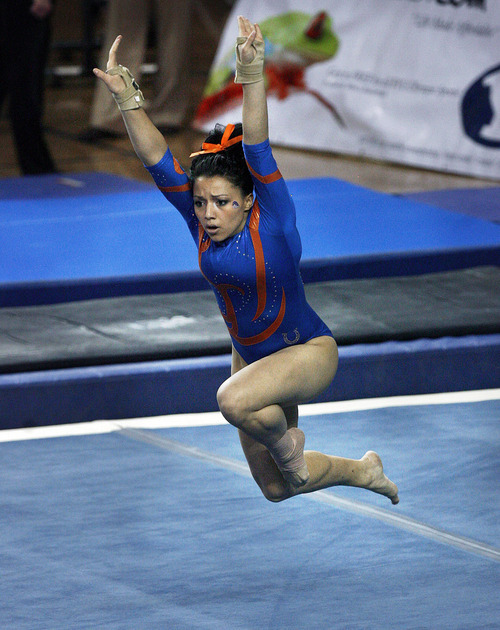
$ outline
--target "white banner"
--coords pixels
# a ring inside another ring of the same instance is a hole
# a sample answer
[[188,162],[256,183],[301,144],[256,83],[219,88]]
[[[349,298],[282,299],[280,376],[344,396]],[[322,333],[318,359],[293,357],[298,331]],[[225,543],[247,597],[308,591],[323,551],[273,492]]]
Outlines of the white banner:
[[364,156],[439,170],[500,179],[500,0],[307,0],[238,0],[227,22],[197,116],[197,125],[205,130],[217,122],[233,122],[241,118],[241,87],[234,84],[234,45],[237,32],[237,15],[241,14],[260,24],[266,40],[266,64],[271,142],[284,146],[301,147]]

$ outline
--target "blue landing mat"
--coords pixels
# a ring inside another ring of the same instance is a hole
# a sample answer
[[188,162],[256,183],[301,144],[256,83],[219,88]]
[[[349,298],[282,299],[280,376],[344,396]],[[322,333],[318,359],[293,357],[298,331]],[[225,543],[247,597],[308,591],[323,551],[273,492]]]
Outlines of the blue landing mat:
[[[65,177],[73,184],[62,184],[59,176],[6,180],[1,183],[3,197],[0,201],[0,305],[24,305],[111,296],[200,289],[207,287],[198,270],[195,247],[182,220],[154,186],[126,180],[111,175],[91,173]],[[415,274],[498,263],[500,259],[500,226],[473,217],[361,188],[333,178],[289,180],[289,188],[297,206],[298,224],[303,242],[303,275],[306,282],[344,278]]]
[[420,203],[427,203],[430,205],[458,212],[467,215],[483,219],[497,223],[500,223],[500,187],[492,187],[481,189],[461,189],[429,191],[414,193],[403,194],[402,197]]
[[80,173],[61,175],[29,176],[0,179],[0,201],[13,200],[42,200],[56,198],[64,198],[68,199],[82,197],[145,191],[151,190],[151,184],[116,175],[100,172],[86,172]]
[[[0,555],[2,559],[2,621],[5,627],[20,630],[51,630],[99,628],[193,630],[367,630],[493,630],[498,628],[500,563],[488,558],[349,510],[341,509],[310,494],[279,504],[266,503],[250,478],[223,464],[230,462],[243,467],[242,454],[233,427],[219,426],[141,431],[150,441],[126,432],[3,443],[0,448],[4,469],[0,479]],[[387,472],[400,486],[401,504],[392,508],[385,498],[351,488],[334,488],[323,494],[378,509],[390,517],[412,518],[424,525],[441,529],[453,539],[462,535],[481,544],[498,546],[498,401],[392,408],[302,417],[309,448],[357,458],[370,448],[381,452]],[[211,464],[188,453],[193,447],[215,456]],[[170,447],[172,439],[186,447],[184,455]]]

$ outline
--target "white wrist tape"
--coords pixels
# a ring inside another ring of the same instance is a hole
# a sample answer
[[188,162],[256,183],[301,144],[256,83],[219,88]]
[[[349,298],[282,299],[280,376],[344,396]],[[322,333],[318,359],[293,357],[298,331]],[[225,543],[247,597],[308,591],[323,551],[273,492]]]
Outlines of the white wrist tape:
[[235,83],[246,84],[255,83],[263,79],[264,55],[265,46],[264,42],[254,41],[252,45],[256,51],[255,57],[251,63],[245,64],[242,63],[239,52],[239,45],[244,44],[248,37],[237,37],[236,44],[236,72],[234,80]]
[[144,103],[144,97],[136,81],[128,69],[122,65],[118,65],[107,70],[107,74],[121,76],[125,84],[125,90],[117,94],[113,94],[113,97],[118,106],[121,111],[125,111],[142,107]]

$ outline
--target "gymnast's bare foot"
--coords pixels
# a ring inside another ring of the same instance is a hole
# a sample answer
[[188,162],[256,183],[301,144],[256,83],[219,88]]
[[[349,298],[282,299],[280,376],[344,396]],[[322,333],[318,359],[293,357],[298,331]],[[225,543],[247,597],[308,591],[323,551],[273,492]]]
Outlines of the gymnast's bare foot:
[[377,493],[381,494],[389,498],[393,504],[399,503],[398,490],[397,486],[391,481],[386,476],[383,472],[383,468],[381,459],[378,454],[373,451],[369,451],[362,457],[361,461],[365,463],[368,480],[365,488]]

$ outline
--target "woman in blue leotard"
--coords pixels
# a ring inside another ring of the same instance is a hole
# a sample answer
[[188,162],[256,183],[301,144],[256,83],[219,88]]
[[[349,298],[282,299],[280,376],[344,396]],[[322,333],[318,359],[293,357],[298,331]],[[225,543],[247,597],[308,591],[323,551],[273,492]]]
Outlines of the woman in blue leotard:
[[307,303],[299,271],[301,245],[295,222],[295,208],[269,146],[266,96],[263,75],[264,41],[259,27],[240,15],[238,23],[236,82],[241,83],[243,91],[242,124],[216,128],[193,156],[190,174],[185,173],[142,108],[142,94],[127,69],[117,64],[118,37],[111,48],[106,73],[98,69],[93,71],[109,88],[122,112],[125,124],[136,153],[151,173],[158,187],[183,216],[197,246],[200,268],[213,290],[233,343],[232,374],[219,388],[217,398],[223,417],[238,429],[243,450],[254,478],[267,499],[274,501],[336,485],[347,485],[365,488],[386,496],[395,504],[399,501],[397,487],[384,475],[380,457],[372,451],[355,460],[304,450],[305,435],[298,427],[298,405],[313,399],[328,387],[334,378],[338,361],[337,346],[328,328]]

